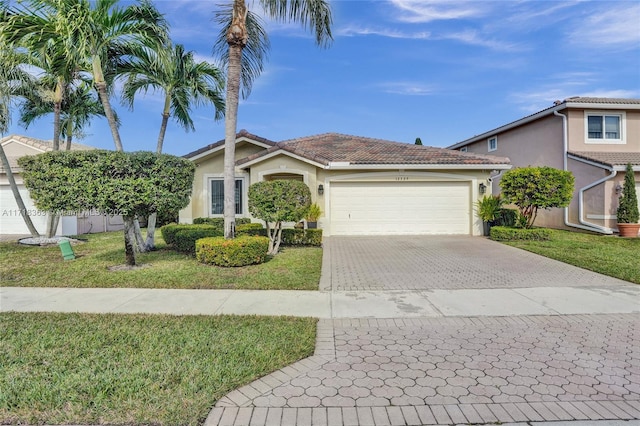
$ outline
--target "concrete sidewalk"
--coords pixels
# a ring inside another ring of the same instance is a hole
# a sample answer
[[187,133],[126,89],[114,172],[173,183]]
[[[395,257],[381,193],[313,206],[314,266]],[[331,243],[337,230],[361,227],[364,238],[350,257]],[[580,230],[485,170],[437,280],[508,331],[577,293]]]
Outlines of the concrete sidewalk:
[[109,313],[155,313],[181,315],[258,314],[314,317],[323,319],[360,318],[409,318],[491,316],[597,314],[617,314],[640,313],[640,286],[628,284],[619,286],[587,287],[552,287],[491,289],[364,291],[261,291],[239,290],[195,290],[107,288],[41,288],[7,287],[0,288],[0,311],[26,311]]

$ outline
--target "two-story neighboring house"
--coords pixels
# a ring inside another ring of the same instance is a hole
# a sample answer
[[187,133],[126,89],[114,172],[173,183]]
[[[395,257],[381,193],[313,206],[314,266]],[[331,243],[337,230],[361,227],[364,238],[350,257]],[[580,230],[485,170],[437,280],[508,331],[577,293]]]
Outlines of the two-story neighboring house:
[[[624,178],[626,163],[632,163],[638,192],[640,189],[640,99],[572,97],[562,101],[556,101],[553,106],[528,116],[455,144],[448,148],[461,151],[509,157],[514,167],[547,166],[571,171],[575,178],[575,192],[570,207],[563,209],[553,209],[539,212],[536,225],[558,228],[579,229],[608,233],[616,232],[616,212]],[[492,193],[500,193],[500,174],[492,179]]]

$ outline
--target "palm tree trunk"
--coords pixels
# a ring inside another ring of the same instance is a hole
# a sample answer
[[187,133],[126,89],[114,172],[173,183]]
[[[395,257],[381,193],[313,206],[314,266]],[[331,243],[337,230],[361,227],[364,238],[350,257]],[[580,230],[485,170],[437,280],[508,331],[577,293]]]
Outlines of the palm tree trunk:
[[[170,97],[166,96],[164,110],[162,114],[162,121],[157,143],[157,149],[156,151],[158,154],[162,153],[164,139],[166,132],[168,120],[170,116]],[[157,218],[157,213],[153,212],[147,219],[147,230],[145,244],[145,251],[155,250],[155,233]]]
[[0,143],[0,158],[12,191],[17,204],[24,221],[29,231],[33,237],[37,237],[41,236],[33,224],[29,216],[25,205],[20,194],[12,171],[7,157],[5,151]]
[[92,63],[94,80],[99,96],[101,102],[103,106],[106,118],[107,118],[114,142],[116,151],[123,151],[123,147],[113,111],[111,107],[107,90],[107,85],[105,81],[99,57],[94,55]]
[[[61,113],[63,94],[65,90],[65,85],[62,78],[58,76],[58,81],[56,85],[54,96],[54,115],[52,147],[53,151],[60,151],[60,139]],[[47,218],[47,222],[45,234],[46,238],[52,238],[56,233],[60,217],[54,213],[50,213]]]
[[244,0],[234,0],[233,13],[233,21],[227,34],[227,41],[229,45],[229,54],[227,76],[227,88],[225,110],[225,141],[224,164],[224,237],[230,239],[235,237],[235,148],[237,128],[237,119],[240,88],[242,51],[247,42],[246,17],[248,12]]
[[134,251],[133,238],[134,238],[133,233],[134,232],[133,225],[133,217],[123,217],[124,227],[124,234],[125,250],[125,254],[126,264],[130,266],[135,266],[136,264],[135,249]]

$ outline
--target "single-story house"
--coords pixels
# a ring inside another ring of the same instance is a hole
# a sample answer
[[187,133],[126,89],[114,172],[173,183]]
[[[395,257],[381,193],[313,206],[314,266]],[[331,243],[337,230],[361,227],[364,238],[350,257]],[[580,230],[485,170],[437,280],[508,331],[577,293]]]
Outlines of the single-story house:
[[[19,135],[10,135],[1,139],[0,142],[6,154],[24,204],[33,223],[37,230],[42,234],[46,233],[47,214],[37,209],[22,181],[21,170],[17,163],[18,158],[28,155],[35,155],[53,150],[52,141],[48,141]],[[118,216],[109,216],[98,214],[94,212],[80,212],[76,215],[61,216],[56,235],[75,235],[98,232],[103,232],[122,229],[123,225],[122,218]],[[30,234],[19,211],[4,168],[0,162],[0,235],[16,234],[14,235]],[[71,150],[90,150],[96,148],[76,143],[72,143]]]
[[[575,191],[571,205],[567,208],[539,212],[535,225],[568,229],[580,229],[610,234],[617,231],[616,216],[618,202],[624,179],[626,163],[632,163],[637,191],[640,193],[640,99],[573,97],[555,103],[546,109],[457,143],[448,148],[468,153],[489,154],[509,157],[514,167],[547,166],[571,171],[575,178]],[[500,193],[499,176],[494,177],[493,194]]]
[[[248,186],[259,181],[282,179],[294,179],[302,181],[311,189],[313,201],[320,205],[322,212],[318,225],[326,236],[335,235],[449,234],[482,235],[482,224],[475,212],[475,203],[489,186],[490,175],[509,169],[511,165],[508,158],[340,134],[330,133],[282,141],[277,143],[242,130],[236,136],[236,217],[251,217],[248,210]],[[197,165],[191,203],[180,212],[180,222],[191,223],[197,217],[223,217],[223,173],[224,139],[185,155]]]

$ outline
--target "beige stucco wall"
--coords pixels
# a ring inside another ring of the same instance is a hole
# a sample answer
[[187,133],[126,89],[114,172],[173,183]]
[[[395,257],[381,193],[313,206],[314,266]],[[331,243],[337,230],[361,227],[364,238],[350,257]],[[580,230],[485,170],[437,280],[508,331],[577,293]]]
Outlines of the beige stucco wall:
[[[194,161],[196,168],[192,193],[189,205],[179,212],[179,219],[180,223],[192,223],[194,218],[203,217],[208,217],[210,208],[209,204],[207,182],[209,177],[221,177],[224,169],[224,149],[219,149],[212,153]],[[264,150],[264,148],[245,142],[239,142],[236,146],[235,156],[236,160],[243,158]],[[249,174],[240,169],[236,168],[236,177],[246,177],[248,185]]]
[[[586,143],[585,109],[572,109],[567,112],[568,119],[569,151],[583,151],[604,152],[608,151],[629,152],[640,152],[640,111],[629,110],[624,112],[623,126],[622,130],[625,143]],[[596,109],[588,109],[589,112],[608,112]],[[618,111],[609,111],[613,113]]]
[[43,151],[37,149],[27,145],[11,140],[3,144],[3,148],[7,157],[12,158],[10,157],[18,158],[27,155],[34,155],[42,153]]

